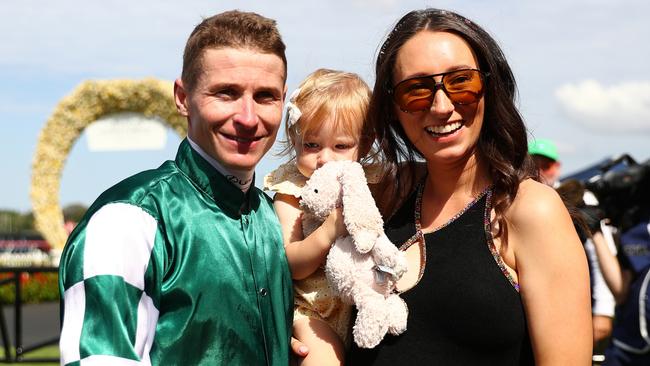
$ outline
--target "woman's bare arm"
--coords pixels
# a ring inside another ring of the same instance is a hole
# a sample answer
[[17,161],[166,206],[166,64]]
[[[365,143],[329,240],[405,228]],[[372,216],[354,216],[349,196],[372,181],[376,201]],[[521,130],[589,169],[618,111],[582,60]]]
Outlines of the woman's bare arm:
[[517,197],[507,213],[509,233],[508,240],[513,246],[522,299],[524,304],[535,358],[537,365],[591,365],[592,333],[590,287],[587,259],[570,217],[562,201],[553,189],[537,182],[528,180],[521,183]]

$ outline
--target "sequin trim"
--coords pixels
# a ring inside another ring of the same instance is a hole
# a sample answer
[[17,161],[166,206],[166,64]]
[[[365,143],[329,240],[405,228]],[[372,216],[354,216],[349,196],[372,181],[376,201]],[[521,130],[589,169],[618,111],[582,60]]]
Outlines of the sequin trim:
[[420,281],[424,273],[424,269],[426,268],[426,247],[423,234],[421,230],[420,217],[421,205],[423,193],[424,180],[419,184],[417,189],[414,213],[415,234],[399,247],[399,250],[406,251],[411,246],[416,243],[418,243],[420,250],[420,268],[417,280],[412,286],[402,290],[396,290],[397,293],[403,293],[415,287]]
[[[484,214],[484,228],[489,249],[497,265],[502,272],[517,292],[519,292],[520,287],[505,266],[503,261],[494,244],[491,229],[490,215],[491,211],[492,186],[490,185],[460,211],[443,224],[435,228],[432,232],[438,231],[449,225],[461,216],[478,201],[487,195],[486,200],[486,206]],[[415,234],[399,247],[399,250],[404,251],[417,242],[420,247],[420,259],[421,263],[417,281],[410,287],[398,292],[403,293],[417,286],[423,276],[426,265],[426,247],[423,233],[421,227],[421,214],[423,191],[424,193],[425,178],[419,184],[417,189],[414,213],[415,230]]]
[[487,194],[486,202],[486,206],[484,216],[484,224],[486,236],[487,241],[489,249],[499,268],[503,274],[514,288],[518,292],[520,292],[520,286],[514,279],[511,274],[506,267],[504,262],[502,258],[498,252],[494,243],[493,238],[491,227],[491,219],[490,221],[492,206],[492,192],[491,188]]

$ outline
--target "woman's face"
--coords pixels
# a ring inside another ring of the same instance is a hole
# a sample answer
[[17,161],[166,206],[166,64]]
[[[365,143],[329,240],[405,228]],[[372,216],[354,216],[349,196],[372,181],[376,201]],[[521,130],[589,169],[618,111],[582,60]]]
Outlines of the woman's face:
[[[433,102],[430,108],[414,112],[404,112],[394,103],[396,114],[408,138],[428,162],[452,163],[456,161],[463,161],[473,154],[480,133],[484,116],[484,98],[482,94],[476,103],[462,105],[453,103],[442,88],[438,88],[433,97]],[[425,76],[463,69],[478,69],[478,63],[475,54],[466,41],[453,33],[443,32],[421,31],[408,40],[398,52],[394,72],[393,86],[404,80],[419,76]],[[438,83],[442,80],[440,75],[433,78]]]

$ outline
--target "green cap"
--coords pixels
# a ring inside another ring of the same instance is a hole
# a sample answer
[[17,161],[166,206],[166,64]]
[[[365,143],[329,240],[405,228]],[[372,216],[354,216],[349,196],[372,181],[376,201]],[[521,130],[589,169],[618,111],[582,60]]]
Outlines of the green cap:
[[559,161],[559,155],[557,150],[557,146],[551,140],[545,139],[535,139],[529,143],[528,149],[529,155],[539,155],[544,156],[555,161]]

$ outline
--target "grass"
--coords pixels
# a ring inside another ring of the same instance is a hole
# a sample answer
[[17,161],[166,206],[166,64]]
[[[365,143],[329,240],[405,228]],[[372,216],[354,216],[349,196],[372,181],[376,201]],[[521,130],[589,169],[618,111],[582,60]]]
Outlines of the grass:
[[[59,358],[59,352],[58,345],[53,345],[45,347],[32,351],[24,355],[23,361],[18,363],[7,363],[7,364],[0,362],[1,365],[11,365],[34,366],[52,366],[59,365],[59,363],[29,362],[30,358]],[[5,355],[4,350],[1,346],[0,348],[0,360],[3,360]]]

